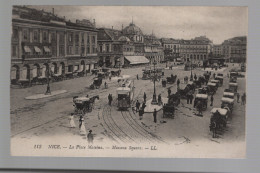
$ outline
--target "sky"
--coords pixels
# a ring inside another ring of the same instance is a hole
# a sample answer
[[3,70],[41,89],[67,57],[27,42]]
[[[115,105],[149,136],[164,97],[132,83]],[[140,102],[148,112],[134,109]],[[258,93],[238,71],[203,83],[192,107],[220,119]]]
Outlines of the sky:
[[247,7],[222,7],[176,6],[29,6],[38,9],[43,9],[46,11],[51,12],[53,7],[55,14],[62,17],[64,16],[74,22],[77,19],[88,19],[92,21],[95,19],[97,27],[102,27],[118,29],[122,30],[122,25],[125,27],[129,25],[133,21],[136,26],[140,27],[144,34],[151,34],[152,32],[158,37],[181,39],[191,39],[198,36],[206,36],[216,44],[220,44],[225,40],[237,36],[247,36],[248,32],[248,11]]

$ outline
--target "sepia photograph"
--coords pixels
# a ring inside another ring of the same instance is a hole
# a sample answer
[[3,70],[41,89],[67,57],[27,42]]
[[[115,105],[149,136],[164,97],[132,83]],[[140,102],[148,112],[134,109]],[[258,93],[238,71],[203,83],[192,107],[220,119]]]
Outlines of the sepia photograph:
[[11,156],[86,157],[182,158],[246,158],[247,52],[248,20],[248,8],[239,6],[117,6],[13,5],[12,10],[10,83],[10,148]]

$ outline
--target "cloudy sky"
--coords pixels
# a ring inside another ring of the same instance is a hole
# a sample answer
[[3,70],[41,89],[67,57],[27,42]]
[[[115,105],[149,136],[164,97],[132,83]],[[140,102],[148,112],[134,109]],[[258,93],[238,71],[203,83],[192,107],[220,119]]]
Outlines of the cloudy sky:
[[153,6],[112,6],[29,6],[31,7],[51,12],[53,7],[55,9],[55,13],[60,16],[66,16],[66,19],[73,21],[77,19],[87,19],[91,20],[96,19],[96,27],[104,27],[111,28],[112,26],[116,29],[122,29],[122,23],[125,28],[133,20],[136,25],[140,27],[144,34],[151,34],[153,32],[158,37],[167,37],[179,39],[190,39],[198,36],[205,35],[212,40],[214,44],[219,44],[226,39],[234,37],[247,35],[248,25],[248,13],[246,7],[193,7]]

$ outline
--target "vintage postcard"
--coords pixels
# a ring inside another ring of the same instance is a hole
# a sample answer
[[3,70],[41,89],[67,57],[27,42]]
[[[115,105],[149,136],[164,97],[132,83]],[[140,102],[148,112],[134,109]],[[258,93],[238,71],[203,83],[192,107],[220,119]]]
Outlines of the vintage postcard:
[[88,157],[188,158],[246,158],[246,90],[248,15],[248,7],[159,6],[22,6],[14,5],[12,9],[12,19],[10,82],[11,156]]

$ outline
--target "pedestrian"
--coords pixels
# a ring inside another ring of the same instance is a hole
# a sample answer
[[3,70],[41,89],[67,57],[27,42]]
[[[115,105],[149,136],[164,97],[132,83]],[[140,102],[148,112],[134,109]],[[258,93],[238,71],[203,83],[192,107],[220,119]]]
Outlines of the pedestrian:
[[139,112],[140,104],[140,103],[137,99],[136,104],[136,112]]
[[169,87],[168,89],[168,97],[169,97],[171,93],[171,89]]
[[86,130],[84,122],[84,120],[83,116],[81,116],[80,121],[80,135],[86,135]]
[[142,120],[143,116],[143,111],[144,113],[143,109],[140,109],[139,112],[139,119]]
[[108,97],[110,107],[113,99],[112,96],[112,94],[109,94]]
[[92,133],[92,130],[89,130],[89,132],[87,136],[88,142],[89,144],[93,144],[93,141],[94,137]]
[[69,118],[70,122],[69,120],[70,128],[75,128],[76,126],[74,120],[74,114],[72,112]]
[[141,108],[144,112],[144,110],[146,106],[145,102],[144,101]]
[[197,78],[196,74],[195,73],[194,78],[196,82]]
[[241,94],[237,93],[237,103],[239,103],[240,95]]
[[139,79],[139,77],[137,73],[136,77],[138,81]]
[[109,75],[109,81],[111,81],[111,75]]
[[190,100],[189,98],[190,104],[192,104],[194,97],[192,93],[190,95]]
[[215,79],[215,74],[216,76],[215,72],[213,75],[213,79]]
[[179,89],[180,82],[179,78],[177,81],[177,86]]
[[107,83],[105,81],[104,86],[106,90],[107,88]]
[[158,98],[158,104],[161,105],[162,103],[161,93],[160,95],[159,93]]
[[153,114],[154,119],[154,123],[157,123],[157,113],[155,108]]
[[211,96],[211,102],[210,106],[213,106],[213,100],[214,102],[213,93]]
[[84,120],[82,114],[79,119],[79,129],[80,129]]
[[143,97],[145,103],[146,101],[146,97],[147,99],[146,94],[144,91],[144,96]]

